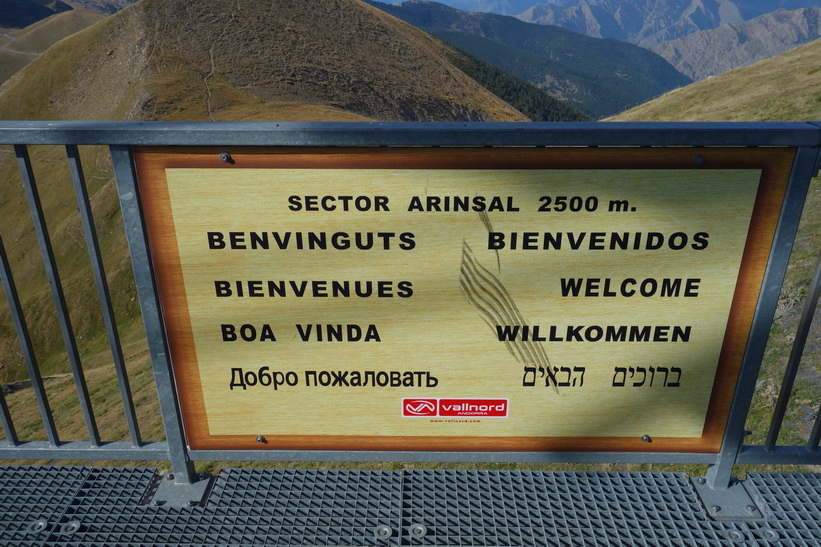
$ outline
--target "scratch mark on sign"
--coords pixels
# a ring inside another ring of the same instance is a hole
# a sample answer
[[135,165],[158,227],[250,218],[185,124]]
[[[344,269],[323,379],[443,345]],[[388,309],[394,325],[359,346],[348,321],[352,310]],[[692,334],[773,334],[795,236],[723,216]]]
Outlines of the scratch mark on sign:
[[[468,303],[478,310],[482,318],[495,334],[497,325],[525,325],[529,324],[519,311],[515,302],[499,278],[479,263],[468,243],[463,240],[460,274],[460,287]],[[513,339],[504,341],[507,350],[517,361],[525,366],[526,372],[530,368],[534,367],[547,376],[546,382],[551,383],[558,392],[557,382],[548,357],[542,345],[534,340]]]

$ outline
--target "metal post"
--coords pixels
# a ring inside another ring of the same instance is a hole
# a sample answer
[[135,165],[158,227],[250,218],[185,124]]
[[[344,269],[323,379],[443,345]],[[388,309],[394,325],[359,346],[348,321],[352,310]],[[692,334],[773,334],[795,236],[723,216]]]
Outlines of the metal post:
[[732,471],[742,446],[745,430],[745,425],[778,299],[795,237],[809,183],[817,168],[816,161],[818,148],[802,148],[797,149],[768,264],[742,364],[721,448],[714,465],[709,466],[706,474],[707,486],[712,489],[726,489],[731,485]]
[[143,225],[141,208],[138,197],[136,174],[134,169],[130,146],[114,145],[110,149],[123,217],[151,359],[174,477],[174,482],[179,485],[190,485],[195,481],[194,466],[188,455],[179,410],[167,341],[162,319],[147,238]]

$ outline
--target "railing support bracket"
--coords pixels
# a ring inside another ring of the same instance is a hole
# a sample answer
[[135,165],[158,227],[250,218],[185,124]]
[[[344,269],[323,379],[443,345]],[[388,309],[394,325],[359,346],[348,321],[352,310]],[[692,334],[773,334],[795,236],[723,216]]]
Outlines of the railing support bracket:
[[159,478],[159,482],[156,490],[150,502],[151,506],[180,507],[190,507],[203,506],[206,501],[215,477],[211,475],[195,475],[195,481],[188,483],[184,483],[174,480],[174,475],[170,473]]
[[745,488],[743,481],[732,480],[727,488],[711,488],[708,481],[702,477],[691,478],[692,484],[702,504],[707,515],[714,520],[760,520],[764,518],[762,513]]

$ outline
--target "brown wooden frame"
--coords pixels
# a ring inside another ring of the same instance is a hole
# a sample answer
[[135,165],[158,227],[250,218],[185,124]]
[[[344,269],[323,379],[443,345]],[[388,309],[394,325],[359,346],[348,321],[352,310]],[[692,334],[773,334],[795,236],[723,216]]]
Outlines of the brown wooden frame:
[[[187,442],[192,449],[267,449],[482,451],[578,451],[715,452],[719,451],[771,248],[795,152],[792,148],[429,148],[270,148],[266,149],[136,148],[134,153],[141,202],[168,341]],[[249,435],[210,435],[200,386],[181,267],[165,177],[166,168],[259,168],[366,169],[371,168],[422,169],[762,169],[762,174],[702,437],[696,438],[653,438],[651,444],[634,437],[531,437],[291,436],[269,437],[264,445]],[[220,153],[230,153],[231,163],[220,160]]]

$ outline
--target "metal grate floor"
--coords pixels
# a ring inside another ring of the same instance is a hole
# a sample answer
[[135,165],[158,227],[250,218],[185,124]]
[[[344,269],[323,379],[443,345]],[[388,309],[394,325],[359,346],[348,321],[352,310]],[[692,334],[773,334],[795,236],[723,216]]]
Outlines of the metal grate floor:
[[710,520],[688,477],[680,473],[541,472],[466,471],[450,470],[366,471],[232,469],[221,472],[204,501],[186,508],[151,504],[160,477],[150,468],[0,467],[0,545],[60,546],[123,545],[159,546],[178,545],[366,545],[377,546],[400,545],[540,546],[611,545],[695,546],[712,545],[821,546],[821,474],[750,474],[744,486],[765,518],[757,520]]

